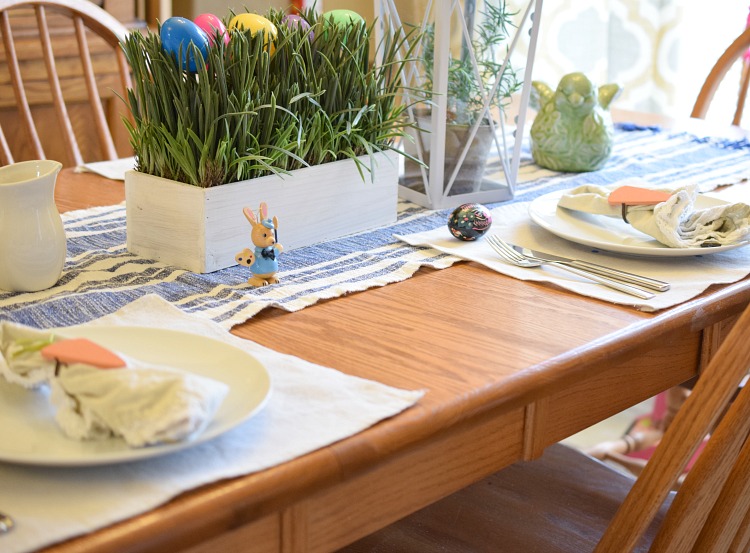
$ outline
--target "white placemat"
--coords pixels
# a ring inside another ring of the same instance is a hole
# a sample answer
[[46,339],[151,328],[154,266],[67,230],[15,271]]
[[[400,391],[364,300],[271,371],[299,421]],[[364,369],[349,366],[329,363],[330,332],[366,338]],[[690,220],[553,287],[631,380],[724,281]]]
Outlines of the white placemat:
[[191,316],[171,306],[163,299],[150,295],[135,301],[119,311],[95,321],[90,324],[156,326],[200,334],[223,341],[249,352],[266,366],[272,378],[272,394],[263,411],[237,428],[211,441],[177,453],[154,459],[109,466],[81,468],[48,468],[0,463],[0,511],[13,516],[16,526],[10,533],[0,536],[0,552],[11,553],[31,551],[70,537],[89,532],[156,507],[184,491],[225,478],[251,473],[282,463],[357,433],[382,420],[397,414],[415,403],[425,392],[401,390],[352,376],[274,351],[232,335],[215,323],[201,317]]
[[106,178],[114,180],[124,180],[126,171],[134,169],[136,164],[135,157],[130,157],[104,161],[86,163],[76,168],[76,172],[92,172],[100,175]]
[[446,226],[425,232],[396,236],[401,240],[415,246],[427,246],[451,255],[480,263],[496,271],[518,279],[550,283],[583,295],[619,304],[629,305],[644,311],[655,311],[679,304],[698,295],[712,284],[735,282],[750,274],[750,246],[714,254],[690,257],[668,258],[617,255],[574,243],[555,236],[533,223],[528,214],[528,201],[499,206],[491,211],[493,221],[490,231],[511,243],[556,254],[561,256],[580,259],[669,282],[671,289],[648,300],[643,300],[583,279],[558,268],[547,266],[529,269],[515,266],[501,260],[484,239],[473,242],[463,242],[452,237]]

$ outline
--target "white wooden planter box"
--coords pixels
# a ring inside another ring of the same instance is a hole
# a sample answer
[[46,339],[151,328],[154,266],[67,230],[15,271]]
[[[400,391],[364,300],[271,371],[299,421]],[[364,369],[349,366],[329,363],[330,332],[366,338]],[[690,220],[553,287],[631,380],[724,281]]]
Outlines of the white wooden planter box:
[[[365,170],[365,181],[360,175],[353,160],[345,160],[301,169],[280,177],[273,175],[205,189],[133,171],[127,172],[125,178],[127,233],[127,247],[130,252],[197,273],[211,272],[236,264],[235,255],[243,249],[253,247],[250,236],[251,226],[241,211],[247,206],[257,213],[260,202],[267,202],[270,217],[277,216],[279,221],[278,240],[286,251],[394,222],[397,214],[398,175],[399,169],[395,153],[387,152],[374,155],[374,181]],[[363,156],[361,160],[369,166],[370,156]]]

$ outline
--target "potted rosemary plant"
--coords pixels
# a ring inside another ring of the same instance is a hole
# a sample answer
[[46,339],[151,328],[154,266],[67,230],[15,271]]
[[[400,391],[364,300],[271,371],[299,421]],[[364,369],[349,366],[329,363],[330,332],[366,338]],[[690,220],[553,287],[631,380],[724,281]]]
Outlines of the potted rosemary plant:
[[[361,19],[326,19],[311,10],[293,20],[283,12],[271,9],[265,16],[265,31],[229,27],[227,43],[218,29],[206,51],[191,41],[181,45],[177,53],[166,50],[159,33],[130,34],[123,47],[132,69],[134,86],[125,99],[133,118],[126,122],[136,157],[136,170],[125,176],[129,250],[197,272],[208,272],[235,264],[234,256],[250,235],[241,208],[265,202],[280,221],[280,236],[287,249],[335,237],[396,220],[397,170],[393,157],[394,142],[403,132],[403,105],[398,102],[404,61],[396,54],[401,43],[386,38],[379,46],[379,65],[371,63],[370,30]],[[180,61],[184,56],[195,61],[192,72]]]
[[[510,11],[505,0],[487,1],[479,21],[475,24],[474,2],[467,0],[464,13],[471,41],[463,40],[460,55],[450,56],[448,67],[444,183],[451,186],[450,195],[476,190],[481,184],[488,155],[493,143],[493,132],[488,119],[503,117],[503,111],[513,94],[521,89],[522,84],[510,62],[503,67],[509,36],[514,28],[513,17],[515,13]],[[413,142],[406,141],[406,153],[416,157],[418,153],[415,143],[419,141],[424,160],[429,166],[429,149],[430,135],[427,131],[431,130],[431,109],[416,110],[417,129],[411,129]],[[429,94],[433,89],[433,77],[435,62],[435,42],[434,23],[425,28],[422,38],[422,57],[424,61],[424,81],[422,87]],[[404,185],[414,188],[423,188],[420,166],[407,160]],[[480,125],[460,166],[462,152],[470,137],[471,128],[480,119]],[[489,111],[484,110],[487,96],[489,96]],[[455,171],[456,175],[452,185],[450,181]]]

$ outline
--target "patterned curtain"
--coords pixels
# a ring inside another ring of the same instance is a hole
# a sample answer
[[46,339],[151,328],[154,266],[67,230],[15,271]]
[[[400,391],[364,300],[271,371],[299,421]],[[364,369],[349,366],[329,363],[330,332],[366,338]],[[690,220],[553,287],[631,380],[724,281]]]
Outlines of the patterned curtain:
[[[561,76],[574,71],[583,71],[595,82],[601,84],[617,82],[625,88],[616,105],[641,111],[666,113],[676,100],[677,85],[675,76],[678,70],[678,46],[680,42],[679,26],[684,9],[678,0],[561,0],[544,2],[538,49],[534,64],[534,78],[555,87]],[[524,2],[509,0],[518,10]]]
[[[744,29],[748,13],[748,0],[712,0],[710,4],[680,0],[545,0],[543,10],[533,78],[555,87],[563,75],[575,71],[582,71],[598,84],[617,82],[625,88],[613,107],[663,114],[674,117],[687,117],[709,70],[724,50]],[[734,111],[740,67],[728,76],[708,116],[728,124]],[[429,0],[394,0],[404,22],[419,23]],[[514,65],[521,67],[525,66],[526,46],[520,43]],[[486,1],[496,2],[501,0],[460,0],[462,5],[475,2],[477,14],[481,14]],[[507,0],[509,6],[518,11],[525,9],[528,0]],[[325,0],[326,6],[335,2],[337,7],[352,7],[354,0]],[[454,51],[460,46],[460,33],[457,27],[453,29]],[[431,0],[433,5],[454,0]]]
[[[676,0],[549,0],[544,3],[539,43],[534,68],[534,77],[554,87],[564,74],[574,71],[583,71],[597,83],[617,82],[625,88],[614,107],[663,114],[674,117],[688,117],[700,89],[712,66],[727,47],[744,29],[748,13],[748,0],[714,0],[709,4]],[[708,117],[728,125],[732,118],[741,68],[737,65],[728,76],[716,95]],[[522,0],[508,0],[517,10],[526,3]]]

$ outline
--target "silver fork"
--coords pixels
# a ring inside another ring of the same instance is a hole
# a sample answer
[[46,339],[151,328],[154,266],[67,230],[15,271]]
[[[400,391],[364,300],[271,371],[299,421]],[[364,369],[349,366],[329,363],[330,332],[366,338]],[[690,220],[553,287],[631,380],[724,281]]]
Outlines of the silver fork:
[[643,289],[618,282],[554,261],[548,261],[537,258],[528,257],[516,251],[509,245],[497,236],[491,235],[487,235],[486,239],[495,252],[503,259],[512,264],[525,268],[532,268],[547,264],[551,265],[608,287],[643,299],[650,299],[654,297],[654,294]]

